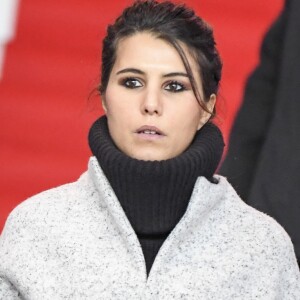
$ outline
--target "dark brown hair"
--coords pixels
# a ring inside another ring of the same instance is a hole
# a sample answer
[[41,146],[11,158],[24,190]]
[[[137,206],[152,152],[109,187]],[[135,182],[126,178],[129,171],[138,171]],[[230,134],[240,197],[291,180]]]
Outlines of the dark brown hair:
[[[117,19],[114,24],[108,26],[107,34],[103,41],[102,56],[102,66],[101,83],[99,90],[101,94],[105,94],[111,71],[115,62],[117,49],[119,41],[140,32],[148,32],[159,38],[165,40],[175,48],[179,54],[183,62],[190,80],[194,94],[201,107],[206,111],[212,113],[207,108],[206,103],[210,98],[210,94],[217,94],[221,77],[222,63],[218,51],[217,51],[212,29],[204,20],[197,16],[193,10],[183,5],[177,5],[169,1],[159,2],[152,0],[138,0],[131,6],[127,7]],[[185,44],[195,59],[198,64],[205,99],[201,99],[190,65],[180,43]]]

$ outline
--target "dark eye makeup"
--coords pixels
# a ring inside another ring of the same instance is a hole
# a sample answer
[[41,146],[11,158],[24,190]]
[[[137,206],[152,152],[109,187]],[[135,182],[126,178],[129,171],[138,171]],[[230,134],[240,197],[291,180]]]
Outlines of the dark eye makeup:
[[132,89],[138,88],[142,86],[143,86],[143,85],[139,79],[131,77],[127,77],[122,79],[121,78],[120,84],[121,82],[121,85],[127,88]]
[[[171,80],[163,84],[163,89],[169,92],[174,93],[182,92],[188,90],[188,89],[185,84],[176,80]],[[136,89],[141,87],[144,85],[140,79],[133,77],[125,77],[120,80],[120,85],[124,86],[125,88],[132,89]]]
[[175,80],[171,81],[170,81],[166,83],[164,89],[171,92],[175,93],[180,92],[182,92],[188,89],[186,87],[183,83],[181,83]]

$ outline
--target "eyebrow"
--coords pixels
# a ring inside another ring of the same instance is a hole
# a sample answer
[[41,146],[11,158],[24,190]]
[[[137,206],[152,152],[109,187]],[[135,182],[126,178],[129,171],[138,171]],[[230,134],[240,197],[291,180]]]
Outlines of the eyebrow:
[[[141,75],[145,75],[145,72],[142,71],[138,69],[134,68],[126,68],[121,70],[116,73],[117,75],[125,73],[133,73]],[[164,78],[168,77],[181,76],[185,77],[189,77],[187,73],[179,72],[171,72],[173,73],[168,73],[163,75]]]
[[173,77],[178,76],[189,77],[188,74],[181,72],[172,72],[174,73],[169,73],[162,76],[165,77]]
[[138,69],[132,68],[127,68],[123,69],[117,72],[116,74],[118,75],[124,73],[133,73],[142,75],[146,74],[144,72]]

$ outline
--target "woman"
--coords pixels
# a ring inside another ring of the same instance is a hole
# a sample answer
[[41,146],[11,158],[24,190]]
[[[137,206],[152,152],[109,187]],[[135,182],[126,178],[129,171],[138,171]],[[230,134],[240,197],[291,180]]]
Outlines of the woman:
[[191,10],[181,5],[177,6],[170,2],[139,1],[126,9],[113,25],[109,26],[103,45],[101,85],[99,89],[106,114],[94,123],[89,134],[89,143],[94,156],[90,160],[88,170],[75,182],[42,193],[26,201],[14,210],[7,222],[1,240],[0,251],[0,299],[241,299],[298,299],[300,295],[299,286],[299,273],[292,245],[288,236],[275,221],[244,204],[224,178],[214,175],[224,147],[222,136],[218,128],[209,121],[213,115],[222,67],[210,27]]

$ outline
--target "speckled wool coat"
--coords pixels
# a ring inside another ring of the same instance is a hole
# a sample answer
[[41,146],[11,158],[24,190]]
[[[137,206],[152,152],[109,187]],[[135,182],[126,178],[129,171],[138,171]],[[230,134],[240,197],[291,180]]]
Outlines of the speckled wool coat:
[[15,299],[39,300],[68,299],[224,299],[281,299],[300,299],[300,289],[299,272],[291,242],[284,230],[271,218],[247,206],[236,194],[225,178],[221,177],[219,184],[212,184],[202,177],[197,180],[187,211],[162,246],[147,279],[144,258],[138,240],[115,195],[95,158],[91,158],[88,171],[81,176],[77,182],[65,185],[42,193],[24,202],[15,209],[10,216],[1,237],[0,250],[0,299],[10,300]]

